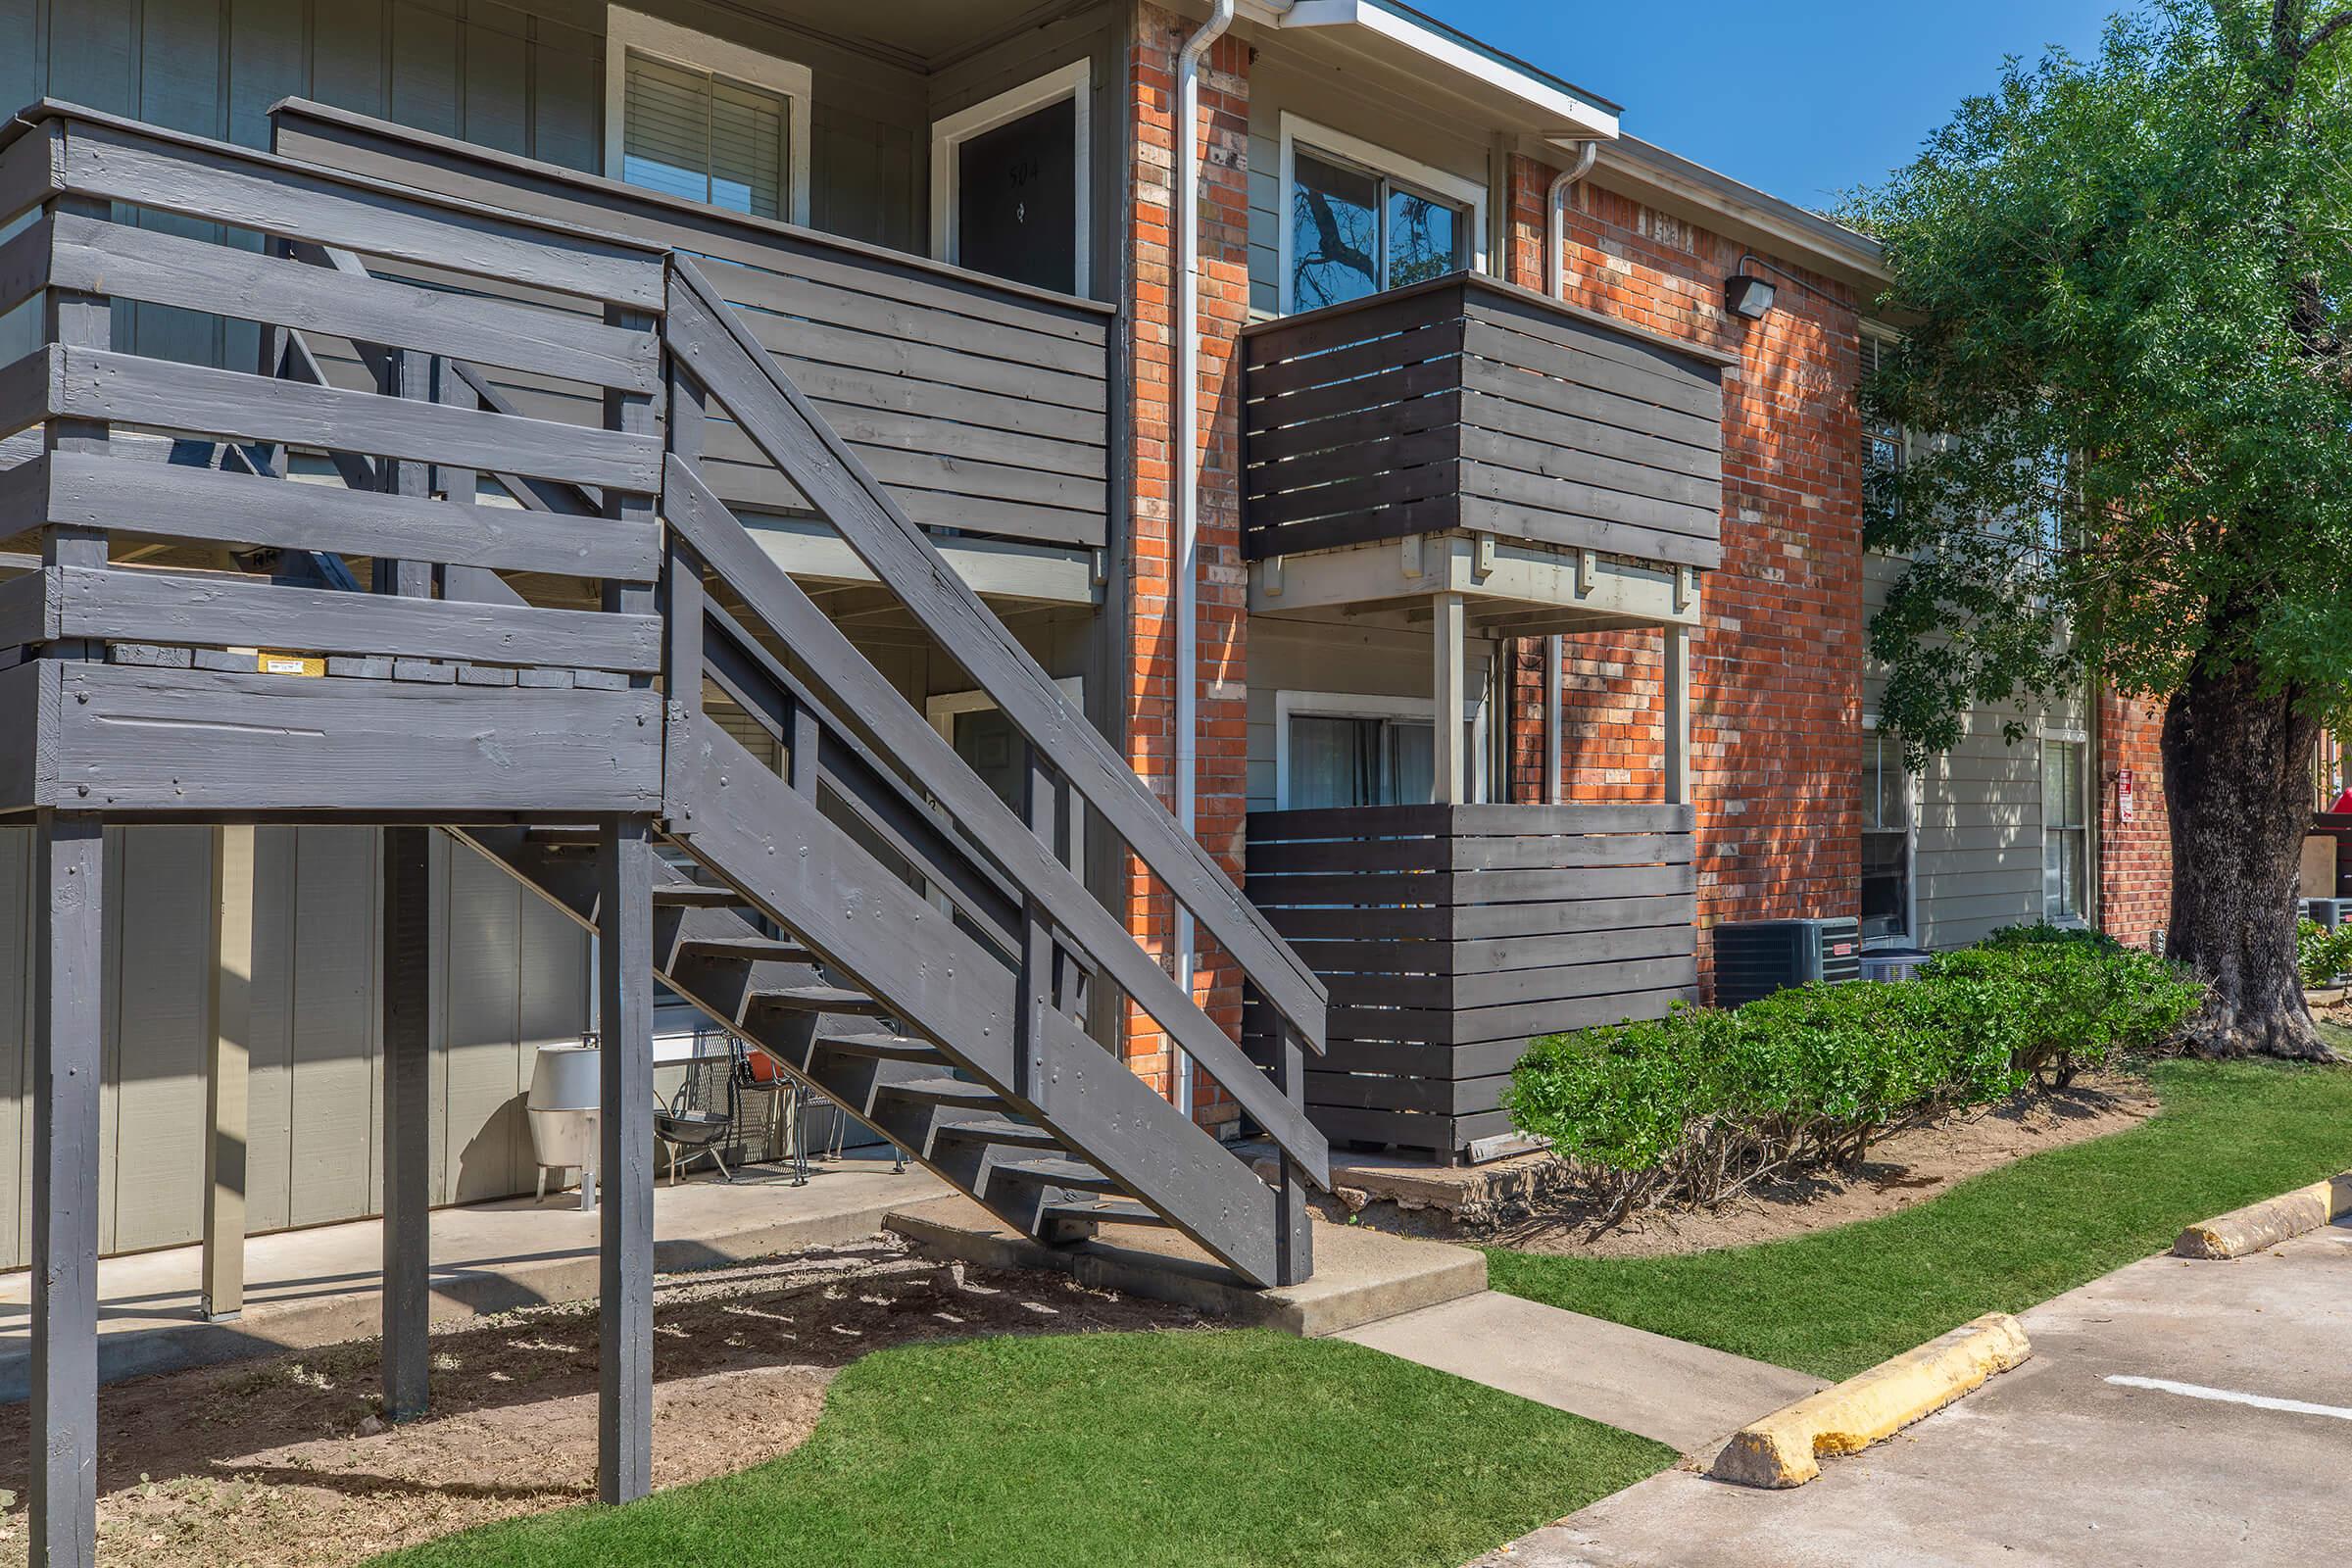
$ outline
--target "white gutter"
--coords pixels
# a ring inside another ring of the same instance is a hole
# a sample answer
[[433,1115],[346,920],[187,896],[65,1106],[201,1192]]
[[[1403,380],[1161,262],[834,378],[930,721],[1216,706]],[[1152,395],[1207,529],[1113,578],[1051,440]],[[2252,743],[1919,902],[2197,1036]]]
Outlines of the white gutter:
[[[1566,298],[1566,270],[1564,217],[1568,190],[1590,173],[1597,159],[1600,144],[1595,139],[1583,142],[1576,164],[1553,177],[1546,194],[1545,293],[1552,300]],[[1564,637],[1556,633],[1545,638],[1544,786],[1546,804],[1560,804],[1564,793],[1562,661],[1564,657]]]

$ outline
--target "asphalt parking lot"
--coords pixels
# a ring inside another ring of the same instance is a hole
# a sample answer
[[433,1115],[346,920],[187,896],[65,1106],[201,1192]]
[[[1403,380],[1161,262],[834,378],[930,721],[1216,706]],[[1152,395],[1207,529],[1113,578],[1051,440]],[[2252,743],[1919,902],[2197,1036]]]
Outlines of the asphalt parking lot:
[[2024,1314],[2034,1358],[1866,1454],[1826,1462],[1820,1480],[1790,1493],[1752,1492],[1681,1470],[1655,1476],[1483,1561],[1525,1568],[1838,1568],[2145,1565],[2344,1565],[2352,1552],[2352,1227],[2337,1225],[2233,1263],[2145,1259]]

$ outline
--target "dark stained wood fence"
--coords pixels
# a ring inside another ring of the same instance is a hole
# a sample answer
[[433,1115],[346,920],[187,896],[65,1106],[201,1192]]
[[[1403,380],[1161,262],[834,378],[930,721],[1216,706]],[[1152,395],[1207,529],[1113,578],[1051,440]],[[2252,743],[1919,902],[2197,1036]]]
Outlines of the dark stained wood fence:
[[[1101,548],[1107,538],[1108,339],[1113,313],[1108,306],[1008,282],[801,227],[753,219],[314,104],[291,102],[273,112],[279,152],[334,169],[677,248],[706,258],[705,274],[911,519],[928,527],[1063,546]],[[710,484],[730,507],[782,514],[815,510],[731,423],[713,420],[703,441]],[[525,379],[502,383],[517,402],[552,418],[567,416],[546,388]],[[579,422],[596,422],[593,405],[570,411]]]
[[1478,274],[1459,274],[1246,329],[1245,548],[1250,560],[1449,529],[1474,529],[1544,543],[1710,569],[1720,563],[1722,370],[1729,358],[1608,320]]
[[1498,1097],[1531,1037],[1664,1013],[1676,1000],[1695,1000],[1693,813],[1688,806],[1610,805],[1528,806],[1395,807],[1250,812],[1247,833],[1247,892],[1329,987],[1327,1054],[1307,1075],[1307,1111],[1328,1137],[1458,1154],[1471,1141],[1510,1131]]

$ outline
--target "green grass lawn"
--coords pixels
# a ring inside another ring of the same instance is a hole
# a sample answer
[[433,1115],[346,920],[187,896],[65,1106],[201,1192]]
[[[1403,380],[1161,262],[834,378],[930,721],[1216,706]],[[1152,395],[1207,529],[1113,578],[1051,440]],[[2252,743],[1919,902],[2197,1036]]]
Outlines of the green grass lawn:
[[1187,1331],[997,1339],[883,1350],[850,1366],[832,1388],[819,1428],[798,1451],[763,1466],[616,1509],[574,1509],[477,1530],[377,1560],[407,1568],[717,1564],[776,1568],[971,1563],[1003,1568],[1082,1564],[1352,1568],[1449,1568],[1671,1464],[1676,1454],[1656,1444],[1341,1342],[1303,1342],[1265,1331]]
[[1494,1286],[1524,1297],[1830,1378],[1844,1378],[1991,1309],[2019,1311],[2137,1258],[2166,1250],[2182,1226],[2352,1166],[2352,1069],[2178,1061],[2155,1064],[2148,1073],[2164,1108],[2138,1128],[2034,1156],[1967,1181],[1935,1200],[1889,1216],[1786,1241],[1686,1255],[1636,1259],[1589,1259],[1490,1251]]

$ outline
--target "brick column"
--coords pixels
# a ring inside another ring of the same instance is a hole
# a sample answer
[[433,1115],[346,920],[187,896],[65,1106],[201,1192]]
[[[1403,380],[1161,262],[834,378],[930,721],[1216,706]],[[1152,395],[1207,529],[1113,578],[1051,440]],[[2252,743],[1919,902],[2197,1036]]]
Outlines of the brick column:
[[[1229,35],[1202,62],[1200,142],[1202,171],[1200,313],[1200,449],[1188,456],[1200,471],[1197,691],[1199,722],[1196,819],[1200,840],[1239,878],[1246,808],[1247,574],[1240,548],[1238,331],[1248,318],[1248,49]],[[1130,764],[1172,808],[1174,802],[1174,601],[1175,455],[1170,449],[1176,275],[1173,231],[1177,56],[1192,24],[1153,5],[1142,5],[1129,85],[1136,139],[1132,334],[1135,366],[1133,552],[1119,567],[1129,572],[1134,619],[1131,659],[1122,676]],[[1144,944],[1172,963],[1173,907],[1163,889],[1132,858],[1128,868],[1126,918]],[[1240,1033],[1241,994],[1239,972],[1203,943],[1196,972],[1196,998],[1231,1035]],[[1150,1017],[1131,1011],[1124,1046],[1131,1066],[1165,1092],[1171,1088],[1168,1044]],[[1208,1125],[1233,1120],[1238,1108],[1201,1083],[1196,1102],[1198,1118]]]
[[[2096,698],[2099,780],[2098,914],[2102,930],[2132,946],[2149,946],[2155,933],[2169,925],[2172,859],[2160,747],[2163,709],[2151,700],[2127,698],[2101,689]],[[2131,776],[2132,821],[2122,820],[2121,773]]]

